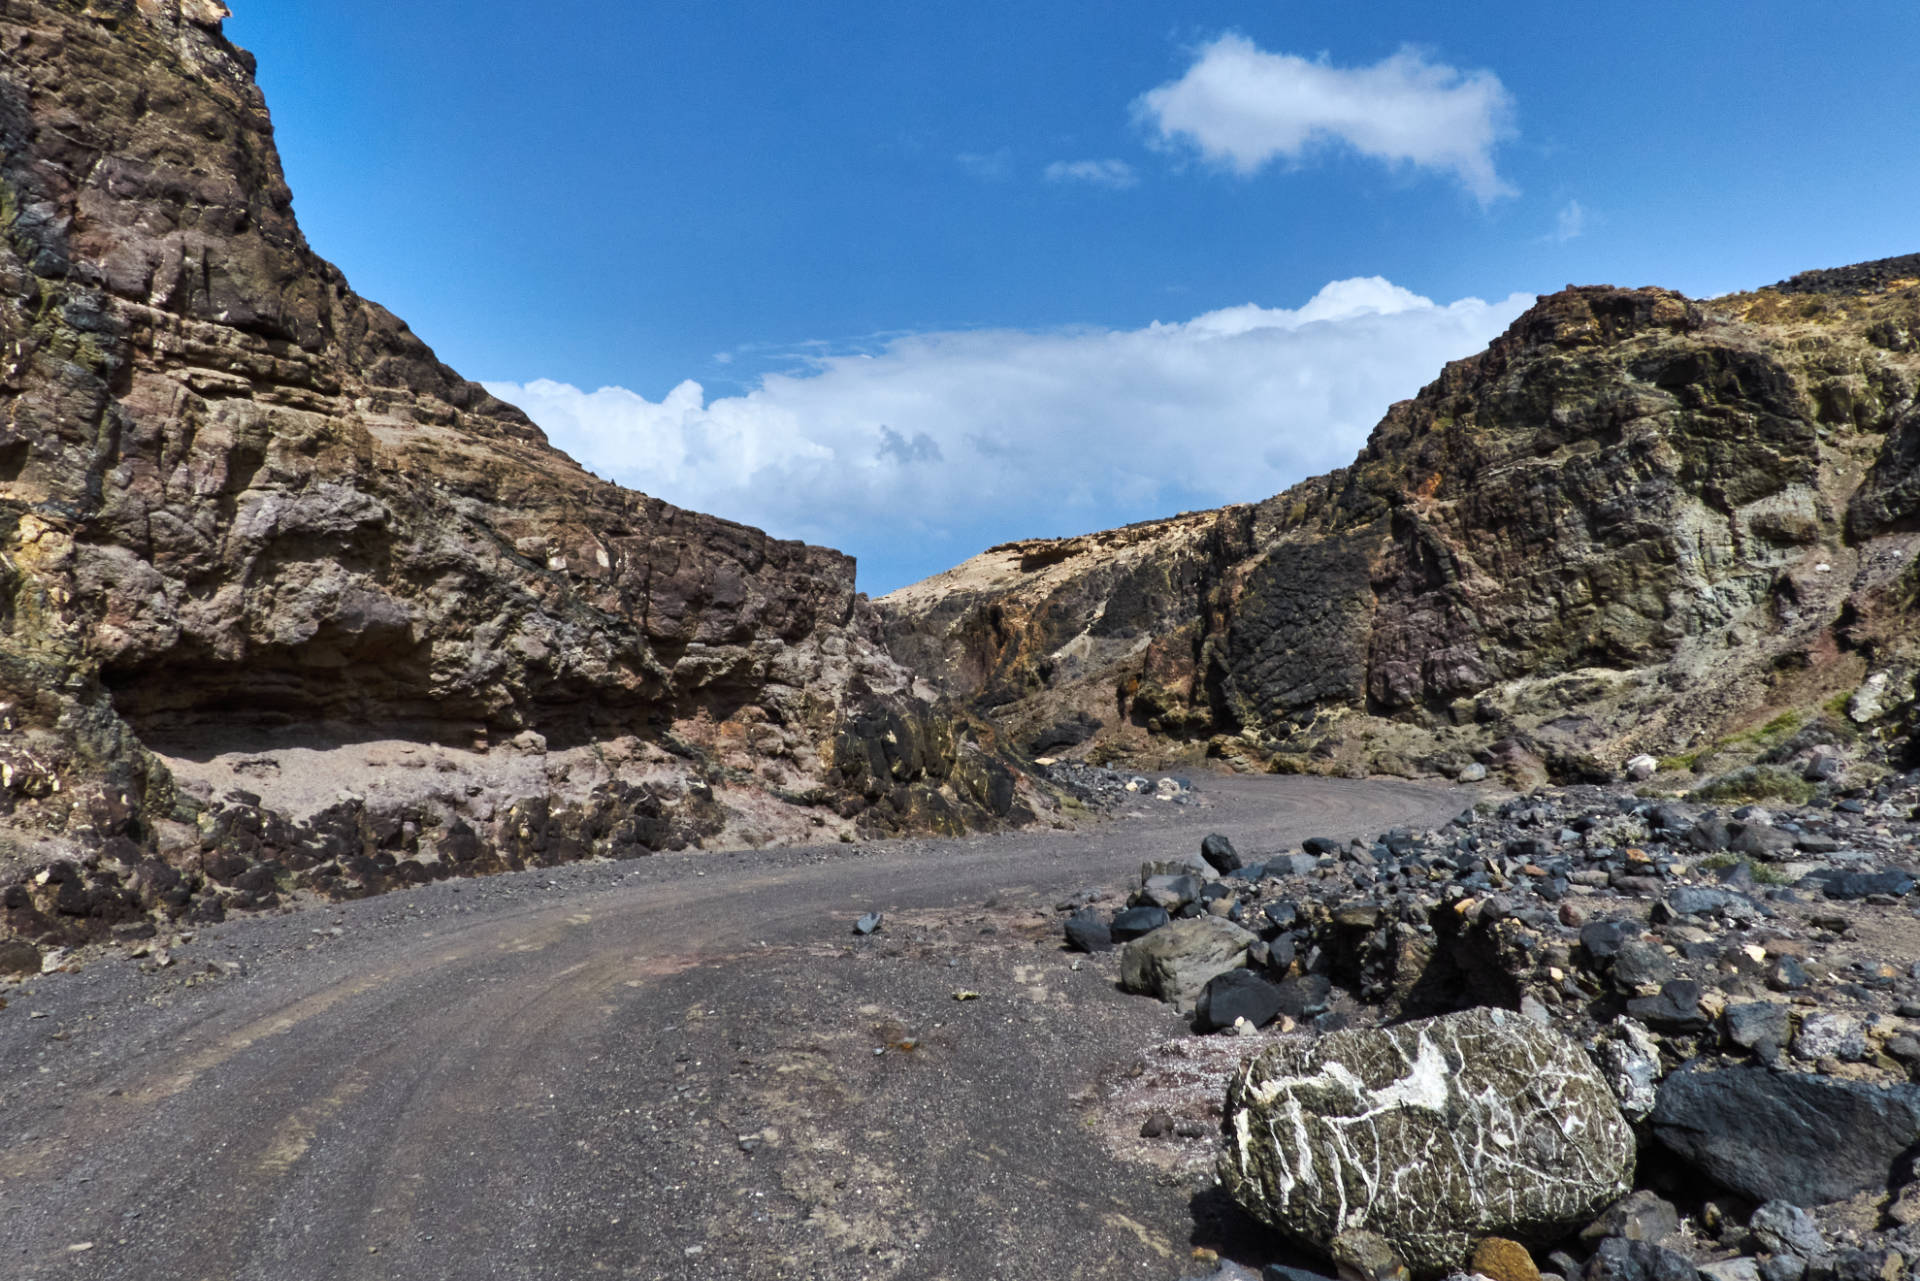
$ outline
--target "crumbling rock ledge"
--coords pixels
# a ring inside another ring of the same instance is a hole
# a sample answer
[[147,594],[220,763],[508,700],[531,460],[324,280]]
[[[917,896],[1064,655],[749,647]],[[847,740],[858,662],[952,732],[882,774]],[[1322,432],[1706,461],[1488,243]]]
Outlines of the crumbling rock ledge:
[[272,903],[293,888],[346,894],[467,871],[685,846],[964,828],[1022,819],[1029,809],[989,730],[940,703],[886,652],[847,558],[602,483],[552,447],[524,415],[440,363],[422,341],[311,251],[297,226],[250,56],[224,39],[216,0],[0,0],[0,819],[0,897],[7,929],[65,942],[159,913],[196,915]]
[[1451,777],[1482,770],[1513,787],[1618,779],[1634,756],[1707,775],[1753,731],[1782,715],[1828,716],[1898,765],[1907,759],[1920,654],[1920,277],[1912,256],[1800,276],[1771,288],[1704,301],[1659,288],[1573,287],[1542,298],[1482,353],[1450,364],[1413,399],[1391,406],[1352,465],[1263,500],[1080,537],[1009,544],[878,601],[892,650],[1023,742],[1060,744],[1060,755],[1151,767],[1204,752],[1251,770]]

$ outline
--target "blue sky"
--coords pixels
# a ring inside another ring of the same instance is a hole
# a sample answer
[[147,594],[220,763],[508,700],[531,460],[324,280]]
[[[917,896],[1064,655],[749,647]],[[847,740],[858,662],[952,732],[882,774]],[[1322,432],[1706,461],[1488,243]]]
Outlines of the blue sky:
[[883,592],[1010,537],[1069,533],[1269,493],[1351,457],[1382,410],[1500,330],[1533,294],[1571,283],[1665,284],[1702,295],[1768,282],[1797,270],[1920,250],[1912,134],[1920,115],[1920,10],[1909,4],[1665,3],[1598,6],[1242,3],[802,4],[234,0],[228,35],[256,53],[302,224],[313,244],[466,374],[498,386],[595,471],[662,497],[854,552],[865,590]]

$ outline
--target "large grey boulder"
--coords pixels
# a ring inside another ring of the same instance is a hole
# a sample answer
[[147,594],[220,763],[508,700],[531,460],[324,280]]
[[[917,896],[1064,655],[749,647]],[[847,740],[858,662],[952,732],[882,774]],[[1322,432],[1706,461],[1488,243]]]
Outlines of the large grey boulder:
[[1433,1274],[1460,1267],[1475,1242],[1490,1235],[1542,1244],[1586,1222],[1630,1190],[1636,1145],[1607,1084],[1578,1044],[1511,1011],[1481,1008],[1387,1028],[1281,1038],[1243,1065],[1229,1085],[1226,1106],[1228,1136],[1220,1174],[1229,1191],[1253,1216],[1325,1253],[1338,1233],[1359,1227],[1385,1238],[1416,1273]]
[[1144,879],[1141,895],[1150,904],[1172,913],[1201,896],[1203,881],[1198,876],[1185,874],[1181,875],[1157,875]]
[[1887,1187],[1900,1160],[1920,1143],[1920,1087],[1905,1085],[1882,1087],[1819,1075],[1776,1072],[1760,1066],[1710,1070],[1691,1064],[1663,1081],[1650,1122],[1658,1141],[1727,1187],[1758,1201],[1781,1200],[1802,1206],[1814,1206]]
[[1126,990],[1155,996],[1190,1011],[1208,982],[1218,975],[1246,964],[1248,947],[1255,941],[1255,935],[1220,917],[1205,916],[1175,921],[1126,944],[1121,957],[1121,985]]
[[1786,1254],[1812,1261],[1827,1253],[1828,1247],[1815,1219],[1806,1209],[1785,1201],[1775,1200],[1764,1203],[1753,1212],[1748,1223],[1749,1231],[1761,1248],[1774,1255]]

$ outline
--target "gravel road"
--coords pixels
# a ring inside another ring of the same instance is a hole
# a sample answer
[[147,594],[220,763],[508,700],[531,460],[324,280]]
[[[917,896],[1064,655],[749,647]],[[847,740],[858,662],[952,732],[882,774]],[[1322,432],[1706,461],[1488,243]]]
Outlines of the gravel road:
[[[1123,815],[1077,830],[604,862],[439,885],[356,903],[233,922],[201,932],[162,970],[119,956],[0,992],[0,1276],[183,1278],[798,1277],[1175,1277],[1208,1230],[1187,1189],[1109,1156],[1094,1135],[1095,1082],[1182,1026],[1169,1009],[1117,992],[1111,957],[1081,959],[1060,950],[1052,902],[1084,887],[1119,886],[1143,858],[1188,852],[1215,829],[1253,856],[1316,834],[1349,836],[1445,820],[1473,799],[1467,791],[1380,780],[1201,777],[1195,806],[1133,802]],[[887,913],[881,933],[856,940],[851,921],[871,908]]]

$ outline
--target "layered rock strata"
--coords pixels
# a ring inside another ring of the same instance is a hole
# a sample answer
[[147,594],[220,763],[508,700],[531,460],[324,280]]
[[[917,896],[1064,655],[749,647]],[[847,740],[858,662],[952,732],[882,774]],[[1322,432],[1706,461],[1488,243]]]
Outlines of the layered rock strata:
[[1911,714],[1915,663],[1916,531],[1920,529],[1920,272],[1896,259],[1799,277],[1769,289],[1700,303],[1664,289],[1574,288],[1543,298],[1483,353],[1451,364],[1413,400],[1393,405],[1354,464],[1265,501],[1081,538],[1011,544],[879,601],[893,648],[1036,748],[1167,757],[1185,744],[1260,767],[1334,772],[1455,773],[1477,761],[1520,783],[1610,775],[1636,753],[1710,766],[1731,740],[1787,711],[1900,736]]
[[0,679],[0,874],[73,860],[3,891],[8,922],[47,935],[85,934],[153,909],[208,912],[267,901],[296,883],[349,892],[466,869],[727,841],[960,827],[1016,814],[1014,779],[885,652],[847,557],[693,512],[600,481],[554,449],[523,414],[447,368],[400,320],[354,291],[301,237],[250,56],[226,41],[212,0],[0,0]]

